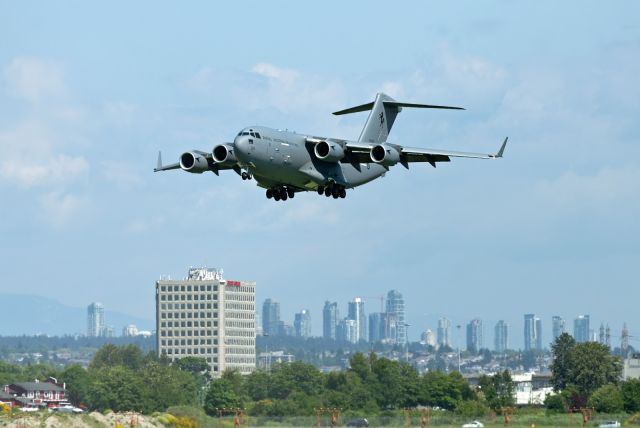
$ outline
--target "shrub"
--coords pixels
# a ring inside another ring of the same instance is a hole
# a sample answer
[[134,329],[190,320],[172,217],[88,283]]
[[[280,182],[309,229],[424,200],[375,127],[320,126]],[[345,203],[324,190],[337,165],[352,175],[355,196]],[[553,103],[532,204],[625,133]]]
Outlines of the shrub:
[[547,395],[545,399],[544,404],[546,408],[549,413],[565,413],[567,405],[562,395],[558,394],[553,395]]
[[482,402],[475,400],[468,400],[464,401],[461,401],[456,409],[456,413],[464,416],[473,417],[479,417],[488,414],[489,410],[488,406]]
[[621,384],[621,389],[624,406],[624,410],[630,413],[634,413],[640,411],[640,379],[631,379],[626,381]]
[[617,413],[623,411],[623,400],[621,391],[616,385],[605,385],[594,391],[588,402],[589,406],[594,408],[597,412],[606,413]]

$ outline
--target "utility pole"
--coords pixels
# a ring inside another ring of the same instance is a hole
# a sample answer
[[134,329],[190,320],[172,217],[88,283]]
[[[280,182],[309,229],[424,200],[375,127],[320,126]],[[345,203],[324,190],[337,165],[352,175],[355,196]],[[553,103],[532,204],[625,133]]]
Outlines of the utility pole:
[[458,360],[458,372],[461,373],[461,360],[460,341],[460,337],[461,325],[459,324],[456,326],[457,330],[457,340]]
[[411,325],[407,323],[404,323],[406,336],[406,346],[405,359],[408,364],[409,362],[409,344],[408,331],[408,327]]

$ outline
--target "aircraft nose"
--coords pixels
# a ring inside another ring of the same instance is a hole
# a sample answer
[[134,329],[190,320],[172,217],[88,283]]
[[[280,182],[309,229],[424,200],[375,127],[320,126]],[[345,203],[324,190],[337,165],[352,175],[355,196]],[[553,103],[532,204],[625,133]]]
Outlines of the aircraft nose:
[[248,138],[244,138],[240,137],[234,141],[234,145],[236,149],[236,154],[247,155],[249,154],[249,150],[250,150]]

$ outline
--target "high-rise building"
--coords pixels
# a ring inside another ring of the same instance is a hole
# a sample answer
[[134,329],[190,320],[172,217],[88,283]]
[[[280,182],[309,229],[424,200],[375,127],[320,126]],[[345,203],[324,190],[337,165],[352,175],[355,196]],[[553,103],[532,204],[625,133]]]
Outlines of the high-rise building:
[[375,343],[376,342],[387,342],[389,338],[388,335],[388,313],[383,313],[377,312],[369,315],[369,342]]
[[435,335],[431,329],[427,329],[421,336],[421,340],[423,341],[426,346],[435,347],[436,345],[436,339]]
[[355,325],[357,341],[368,341],[368,320],[365,312],[363,299],[356,297],[353,301],[348,303],[348,318],[355,321]]
[[332,302],[326,301],[324,305],[323,312],[323,338],[335,339],[337,338],[336,333],[336,329],[339,322],[339,315],[338,306],[336,302]]
[[443,317],[438,320],[437,337],[437,343],[439,347],[452,347],[451,336],[451,321],[448,319]]
[[483,333],[482,320],[478,319],[474,319],[467,324],[466,331],[466,339],[467,349],[469,352],[476,353],[482,348],[483,344]]
[[337,340],[349,342],[354,344],[358,342],[358,338],[356,325],[356,321],[352,319],[346,318],[339,322],[336,330]]
[[280,303],[272,299],[269,298],[264,301],[263,305],[262,314],[262,325],[263,335],[268,336],[276,336],[281,334],[280,305]]
[[558,336],[559,336],[566,331],[565,322],[565,321],[562,317],[558,316],[553,316],[552,319],[552,331],[553,341],[555,341]]
[[159,356],[163,354],[172,360],[191,356],[205,358],[209,364],[212,375],[217,378],[225,369],[233,369],[243,374],[251,373],[256,367],[255,333],[255,282],[236,281],[223,279],[221,270],[202,268],[191,268],[185,280],[161,280],[156,282],[156,316],[157,348]]
[[495,342],[494,344],[494,348],[496,352],[505,352],[508,348],[508,324],[503,320],[499,320],[495,326],[494,335]]
[[391,290],[387,293],[386,308],[386,312],[392,315],[395,320],[396,327],[395,329],[395,337],[389,337],[390,340],[400,345],[403,345],[407,343],[407,325],[405,319],[405,303],[402,294],[396,290]]
[[137,326],[133,324],[130,324],[125,327],[124,327],[122,332],[122,336],[127,337],[133,337],[138,335],[138,331]]
[[296,313],[294,317],[294,327],[295,335],[299,337],[303,337],[307,338],[311,336],[311,318],[309,310],[303,309],[300,313]]
[[574,338],[578,343],[582,343],[587,342],[591,340],[590,335],[590,319],[589,315],[579,315],[574,321]]
[[94,302],[89,305],[87,309],[87,336],[92,337],[99,337],[104,336],[105,332],[104,315],[104,306],[98,302]]
[[541,320],[533,314],[524,314],[524,350],[527,351],[538,350],[538,351],[542,349]]
[[629,333],[626,322],[623,324],[623,328],[621,334],[621,354],[623,357],[627,357],[629,353]]
[[286,322],[282,320],[280,320],[278,324],[277,335],[284,336],[294,336],[295,332],[294,328],[291,324]]

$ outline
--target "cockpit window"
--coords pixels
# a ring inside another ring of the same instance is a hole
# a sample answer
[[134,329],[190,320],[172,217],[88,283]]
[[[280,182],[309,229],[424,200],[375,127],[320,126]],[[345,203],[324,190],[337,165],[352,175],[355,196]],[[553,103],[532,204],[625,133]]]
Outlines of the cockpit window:
[[261,139],[261,138],[260,134],[256,132],[256,134],[255,132],[256,138]]
[[245,132],[247,131],[243,132],[242,133],[243,137],[245,135],[250,135],[249,132]]
[[255,138],[256,136],[257,135],[253,132],[250,132],[250,135]]

